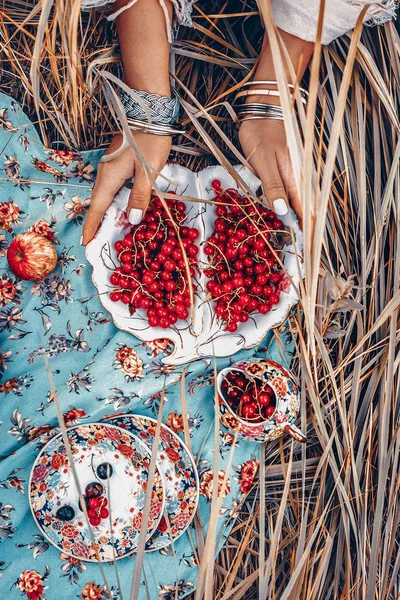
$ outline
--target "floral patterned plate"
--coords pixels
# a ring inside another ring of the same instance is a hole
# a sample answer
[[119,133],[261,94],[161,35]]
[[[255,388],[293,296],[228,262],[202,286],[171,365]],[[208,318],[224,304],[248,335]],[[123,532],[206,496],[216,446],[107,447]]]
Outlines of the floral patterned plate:
[[[110,516],[101,519],[99,526],[91,526],[89,530],[85,516],[79,505],[79,493],[74,481],[64,442],[61,433],[52,439],[38,455],[33,466],[29,483],[30,505],[35,521],[48,540],[63,552],[78,559],[90,561],[110,561],[122,558],[135,552],[138,544],[147,484],[151,454],[147,446],[130,432],[110,424],[94,423],[68,429],[68,436],[74,458],[74,463],[82,494],[89,489],[88,495],[96,488],[101,497],[107,498]],[[150,538],[158,526],[165,504],[164,481],[157,466],[155,474],[146,540]],[[104,474],[104,464],[109,465]]]
[[[146,551],[158,550],[177,540],[186,530],[193,518],[197,508],[199,493],[199,480],[196,466],[190,451],[180,438],[163,423],[161,428],[157,463],[164,477],[166,498],[165,510],[168,517],[170,530],[163,516],[155,532],[146,544]],[[121,415],[108,417],[107,421],[119,426],[136,435],[148,445],[152,446],[156,430],[156,420],[146,416],[138,415]]]

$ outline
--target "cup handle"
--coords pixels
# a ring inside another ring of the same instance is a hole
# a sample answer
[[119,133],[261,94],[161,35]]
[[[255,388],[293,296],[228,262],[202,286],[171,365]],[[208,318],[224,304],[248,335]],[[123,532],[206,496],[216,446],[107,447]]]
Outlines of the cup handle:
[[287,423],[283,426],[283,430],[296,440],[304,444],[307,440],[307,438],[297,426],[293,424]]

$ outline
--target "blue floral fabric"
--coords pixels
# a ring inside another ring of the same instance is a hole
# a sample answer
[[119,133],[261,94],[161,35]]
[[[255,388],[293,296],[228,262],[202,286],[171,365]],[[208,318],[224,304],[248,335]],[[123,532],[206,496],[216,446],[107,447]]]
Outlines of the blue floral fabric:
[[[75,153],[50,150],[43,146],[34,127],[18,105],[5,95],[0,94],[0,381],[1,400],[0,429],[0,565],[1,587],[10,599],[22,597],[71,600],[78,598],[97,600],[109,598],[99,566],[71,558],[51,545],[34,523],[29,506],[28,479],[35,458],[57,425],[55,406],[43,358],[48,357],[66,422],[71,425],[95,422],[114,412],[131,412],[157,417],[162,390],[166,386],[163,419],[183,440],[181,382],[184,375],[192,452],[197,459],[200,481],[199,519],[205,536],[208,526],[214,458],[214,423],[213,359],[205,359],[189,364],[186,369],[166,367],[160,360],[170,349],[166,340],[143,343],[131,335],[117,329],[99,301],[91,277],[91,270],[79,241],[101,151]],[[192,525],[171,547],[145,554],[139,598],[162,599],[182,598],[195,590],[198,570],[195,548],[196,533]],[[58,268],[43,281],[35,283],[18,280],[9,268],[5,253],[14,236],[26,230],[36,231],[52,240],[58,253]],[[234,451],[232,466],[228,474],[229,492],[223,500],[218,526],[218,550],[222,547],[233,525],[235,515],[256,474],[260,449],[258,444],[240,441]],[[217,361],[218,369],[249,356],[268,357],[289,367],[293,346],[288,326],[284,324],[274,332],[269,332],[260,347]],[[121,591],[117,584],[115,566],[104,564],[105,573],[113,598],[129,597],[135,557],[118,560]],[[233,437],[221,424],[218,461],[219,478],[222,482]]]

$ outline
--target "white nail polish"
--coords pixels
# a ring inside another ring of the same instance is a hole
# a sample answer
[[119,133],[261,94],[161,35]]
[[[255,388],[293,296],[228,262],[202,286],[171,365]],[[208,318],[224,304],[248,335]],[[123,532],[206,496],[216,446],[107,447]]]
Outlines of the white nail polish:
[[273,203],[274,210],[277,215],[282,216],[286,215],[288,212],[288,207],[284,199],[280,198],[276,200]]
[[143,211],[140,209],[132,208],[129,214],[129,222],[133,225],[137,225],[141,222],[143,215]]

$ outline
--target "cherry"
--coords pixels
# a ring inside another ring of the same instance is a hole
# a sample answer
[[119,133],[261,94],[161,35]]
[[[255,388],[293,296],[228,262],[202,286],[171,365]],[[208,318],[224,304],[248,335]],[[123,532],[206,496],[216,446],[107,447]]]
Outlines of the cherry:
[[247,404],[245,404],[242,408],[242,415],[247,418],[256,416],[257,410],[257,406],[256,402],[251,402]]
[[241,397],[241,400],[243,404],[246,404],[252,401],[252,398],[250,394],[248,393],[243,393]]
[[86,496],[90,499],[91,498],[97,498],[103,494],[104,493],[104,489],[103,485],[98,482],[91,482],[86,486],[85,491]]
[[89,520],[96,519],[97,517],[97,511],[93,509],[88,509],[87,513],[89,518]]
[[94,498],[90,498],[88,502],[88,505],[90,509],[96,509],[100,506],[101,502],[101,500],[100,498],[96,498],[92,497]]
[[271,398],[267,393],[263,392],[261,392],[257,397],[257,399],[258,403],[262,406],[268,406],[271,402]]
[[217,179],[214,179],[211,183],[212,188],[216,191],[219,192],[222,188],[221,181]]
[[100,515],[101,519],[109,518],[108,517],[109,515],[109,511],[105,507],[100,510]]
[[275,411],[275,407],[271,405],[270,405],[266,407],[265,407],[264,411],[266,416],[268,420],[269,419],[271,418]]
[[[195,277],[197,268],[197,257],[199,249],[196,243],[201,233],[194,227],[190,227],[185,224],[186,216],[186,203],[173,199],[168,199],[167,204],[172,215],[172,221],[165,211],[163,203],[153,196],[145,216],[140,224],[131,228],[124,238],[115,242],[114,246],[121,264],[110,276],[110,283],[118,288],[110,291],[110,299],[114,302],[121,302],[129,306],[130,315],[139,309],[146,311],[146,317],[151,327],[161,327],[166,329],[174,325],[179,320],[188,318],[189,314],[187,309],[191,303],[189,291],[188,276]],[[163,309],[163,313],[149,312],[154,309]],[[174,227],[178,225],[178,231]]]

